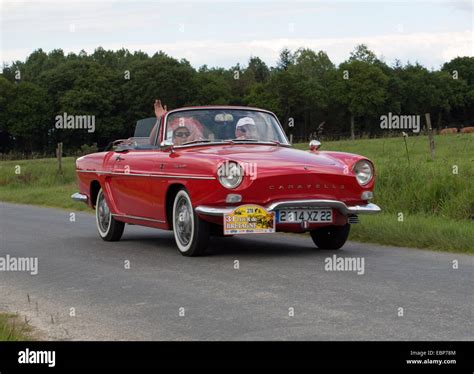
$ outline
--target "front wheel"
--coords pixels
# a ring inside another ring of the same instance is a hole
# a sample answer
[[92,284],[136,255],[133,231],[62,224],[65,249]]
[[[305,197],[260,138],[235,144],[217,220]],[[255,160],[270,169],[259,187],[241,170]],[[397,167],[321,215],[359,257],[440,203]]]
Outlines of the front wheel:
[[327,249],[336,250],[341,248],[345,243],[349,235],[350,229],[350,224],[347,224],[343,226],[328,226],[315,229],[310,232],[312,239],[318,248],[323,249]]
[[105,198],[105,194],[101,188],[97,196],[96,205],[96,223],[99,235],[104,241],[119,241],[123,233],[125,224],[122,222],[115,220],[111,213]]
[[188,192],[184,189],[180,189],[176,195],[173,206],[173,230],[176,243],[181,254],[185,256],[198,256],[203,254],[208,245],[210,233],[209,223],[200,219],[198,215],[194,212]]

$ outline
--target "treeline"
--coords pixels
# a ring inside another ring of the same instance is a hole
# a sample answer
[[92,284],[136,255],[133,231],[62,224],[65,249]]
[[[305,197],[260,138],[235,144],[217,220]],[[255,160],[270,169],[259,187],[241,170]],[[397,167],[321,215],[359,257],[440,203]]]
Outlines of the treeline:
[[[178,60],[161,52],[150,56],[143,52],[132,53],[125,49],[110,52],[99,47],[90,55],[84,52],[65,55],[61,49],[46,53],[40,49],[33,52],[24,62],[19,61],[4,67],[0,82],[0,153],[14,149],[19,152],[53,152],[56,142],[64,142],[64,149],[78,149],[81,145],[96,143],[101,147],[115,139],[131,136],[137,119],[153,116],[153,100],[160,97],[169,109],[188,105],[226,104],[262,107],[275,112],[288,132],[292,132],[295,140],[305,140],[316,135],[330,137],[350,136],[352,130],[355,136],[376,136],[381,134],[380,116],[388,113],[418,115],[430,113],[434,128],[474,126],[474,57],[458,57],[444,64],[440,70],[431,71],[419,64],[401,64],[398,60],[391,66],[377,58],[365,45],[358,45],[347,60],[337,67],[323,51],[316,52],[309,49],[283,50],[275,67],[268,67],[259,57],[252,57],[246,66],[237,65],[228,69],[203,66],[196,70],[186,59]],[[75,115],[95,115],[95,131],[59,129],[55,126],[55,117],[65,113]],[[291,121],[295,127],[289,128]]]

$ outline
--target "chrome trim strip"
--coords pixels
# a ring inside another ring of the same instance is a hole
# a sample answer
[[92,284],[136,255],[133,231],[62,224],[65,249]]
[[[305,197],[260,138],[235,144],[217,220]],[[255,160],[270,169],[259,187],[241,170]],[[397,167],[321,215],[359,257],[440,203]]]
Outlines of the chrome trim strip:
[[255,107],[240,106],[226,105],[205,105],[203,106],[192,106],[173,109],[166,112],[166,114],[170,114],[183,111],[200,110],[241,110],[256,111],[265,112],[274,115],[274,113],[268,110]]
[[162,223],[166,223],[166,221],[159,220],[148,218],[135,216],[120,214],[112,214],[112,216],[117,217],[134,219],[139,220],[149,221],[154,222]]
[[86,195],[79,193],[75,193],[71,195],[71,199],[75,201],[77,201],[87,203],[88,199],[87,195]]
[[347,207],[349,211],[351,214],[370,213],[370,214],[377,213],[381,212],[381,208],[375,204],[371,203],[367,203],[369,204],[358,206],[360,205]]
[[[348,206],[343,202],[335,200],[326,200],[312,199],[310,200],[289,200],[274,202],[264,207],[269,211],[273,211],[284,208],[332,208],[336,209],[345,215],[354,214],[361,214],[365,213],[368,214],[379,213],[382,209],[375,204],[369,203],[365,205]],[[215,216],[220,216],[226,213],[232,212],[236,207],[227,207],[199,206],[195,208],[196,212],[206,215]]]
[[188,179],[194,179],[215,180],[217,177],[209,176],[204,176],[182,175],[166,175],[162,174],[142,173],[129,173],[109,172],[101,171],[81,170],[77,170],[77,172],[86,173],[93,173],[103,175],[127,176],[143,177],[162,178]]
[[205,215],[216,216],[221,216],[226,213],[230,213],[238,206],[234,207],[219,207],[203,206],[199,206],[195,208],[195,212],[200,213]]

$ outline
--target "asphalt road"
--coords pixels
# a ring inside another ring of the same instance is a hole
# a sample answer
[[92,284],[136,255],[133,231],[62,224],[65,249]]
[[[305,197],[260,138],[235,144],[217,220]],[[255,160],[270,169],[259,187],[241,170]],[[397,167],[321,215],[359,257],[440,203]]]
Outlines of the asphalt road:
[[[348,242],[342,250],[333,252],[317,250],[309,237],[283,234],[212,239],[208,257],[187,258],[180,255],[175,247],[172,233],[128,225],[122,240],[116,243],[105,243],[97,236],[93,214],[77,213],[75,222],[70,222],[69,211],[0,203],[0,256],[38,257],[38,275],[22,272],[0,271],[0,310],[20,312],[39,330],[38,337],[63,340],[474,340],[473,305],[474,256]],[[341,257],[364,257],[365,272],[361,275],[351,271],[325,271],[325,259],[335,254]],[[458,261],[458,269],[453,269],[453,259]],[[130,269],[125,268],[125,261],[130,261]],[[236,259],[240,268],[234,269]]]

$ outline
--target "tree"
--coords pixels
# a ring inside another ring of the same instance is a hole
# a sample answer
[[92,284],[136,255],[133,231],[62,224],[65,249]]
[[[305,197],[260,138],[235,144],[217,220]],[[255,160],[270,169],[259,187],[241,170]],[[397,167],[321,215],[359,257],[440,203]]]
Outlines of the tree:
[[278,62],[277,63],[277,69],[282,70],[287,70],[289,66],[293,64],[294,60],[294,58],[291,52],[288,48],[284,48],[280,53]]
[[245,71],[245,75],[251,75],[253,79],[252,80],[257,83],[263,83],[267,81],[270,75],[270,71],[268,67],[260,58],[256,57],[251,57],[247,68]]
[[[135,122],[139,119],[153,115],[153,100],[159,97],[170,109],[191,104],[234,104],[260,107],[276,112],[286,130],[290,116],[294,120],[295,128],[291,130],[294,136],[305,140],[324,122],[324,136],[334,136],[350,131],[353,139],[357,132],[380,133],[380,117],[381,113],[416,114],[431,112],[435,127],[473,125],[474,111],[474,57],[458,57],[444,64],[440,71],[431,71],[416,63],[403,66],[398,60],[390,67],[382,61],[364,44],[355,47],[348,60],[336,67],[325,52],[301,48],[292,53],[287,47],[281,51],[275,67],[268,67],[258,56],[252,56],[246,66],[236,65],[228,69],[203,66],[196,71],[187,60],[177,60],[160,51],[151,56],[141,51],[131,53],[126,49],[112,51],[98,47],[90,56],[84,51],[66,54],[59,48],[47,53],[40,49],[34,51],[24,60],[3,66],[3,75],[0,79],[0,127],[2,139],[7,132],[15,135],[15,148],[20,151],[44,150],[57,141],[64,141],[66,152],[71,152],[86,142],[104,145],[115,139],[132,135]],[[96,132],[55,130],[55,116],[64,113],[81,115],[94,115],[96,119]]]
[[449,114],[452,121],[469,126],[473,126],[474,110],[474,57],[469,57],[457,57],[450,61],[444,64],[441,70],[449,74],[452,79],[451,83],[453,87],[456,87],[457,94],[455,95],[458,97],[457,101],[459,104],[459,91],[464,83],[467,87],[463,88],[464,105],[453,105]]
[[358,61],[369,63],[369,64],[373,64],[379,61],[376,56],[372,51],[368,49],[367,45],[363,44],[361,44],[356,46],[354,50],[350,54],[349,62]]
[[5,78],[0,75],[0,131],[6,132],[9,130],[8,125],[9,125],[11,116],[9,112],[9,107],[14,97],[15,93],[15,85]]
[[292,94],[289,98],[289,103],[293,111],[294,115],[298,120],[297,125],[299,128],[299,136],[305,139],[312,133],[316,131],[319,124],[327,121],[328,117],[327,110],[330,104],[329,99],[329,91],[331,72],[336,68],[325,52],[320,51],[317,53],[309,49],[302,49],[296,51],[294,55],[294,63],[288,67],[288,71],[293,89]]
[[179,61],[161,52],[156,54],[150,59],[136,62],[130,66],[131,80],[124,80],[121,86],[121,90],[124,102],[124,118],[130,125],[134,124],[137,119],[149,117],[153,115],[152,104],[156,98],[162,99],[162,102],[167,104],[170,109],[182,106],[193,101],[193,98],[196,92],[195,81],[195,76],[196,72],[186,60]]
[[30,82],[21,82],[15,86],[12,99],[8,106],[6,112],[8,116],[6,127],[11,135],[17,137],[17,141],[24,146],[27,151],[41,151],[48,140],[49,132],[53,125],[51,121],[52,107],[50,99],[45,90]]
[[444,64],[441,70],[449,73],[455,79],[461,79],[466,81],[468,85],[473,86],[474,84],[474,57],[469,57],[457,57],[448,62]]
[[198,105],[204,105],[217,104],[224,105],[229,103],[232,96],[231,89],[227,81],[224,69],[213,69],[209,70],[206,65],[199,69],[198,74],[194,75],[194,82],[193,84],[196,88],[193,99],[189,104]]
[[350,116],[350,125],[351,139],[355,139],[355,118],[360,117],[367,119],[380,115],[380,109],[385,103],[387,96],[387,90],[388,78],[379,67],[370,64],[369,62],[354,60],[340,64],[337,74],[337,78],[334,85],[332,96],[334,100],[338,101],[347,108]]
[[432,72],[435,89],[435,100],[431,110],[437,118],[436,124],[439,131],[443,126],[443,119],[451,117],[450,113],[457,110],[463,110],[467,109],[468,105],[474,101],[474,91],[472,87],[470,88],[465,80],[461,79],[453,79],[452,75],[445,71]]
[[400,71],[400,77],[402,81],[402,87],[404,94],[403,100],[401,104],[401,109],[403,113],[410,114],[421,114],[428,113],[436,105],[437,97],[435,82],[431,73],[425,68],[418,63],[414,65],[408,64],[405,68]]

